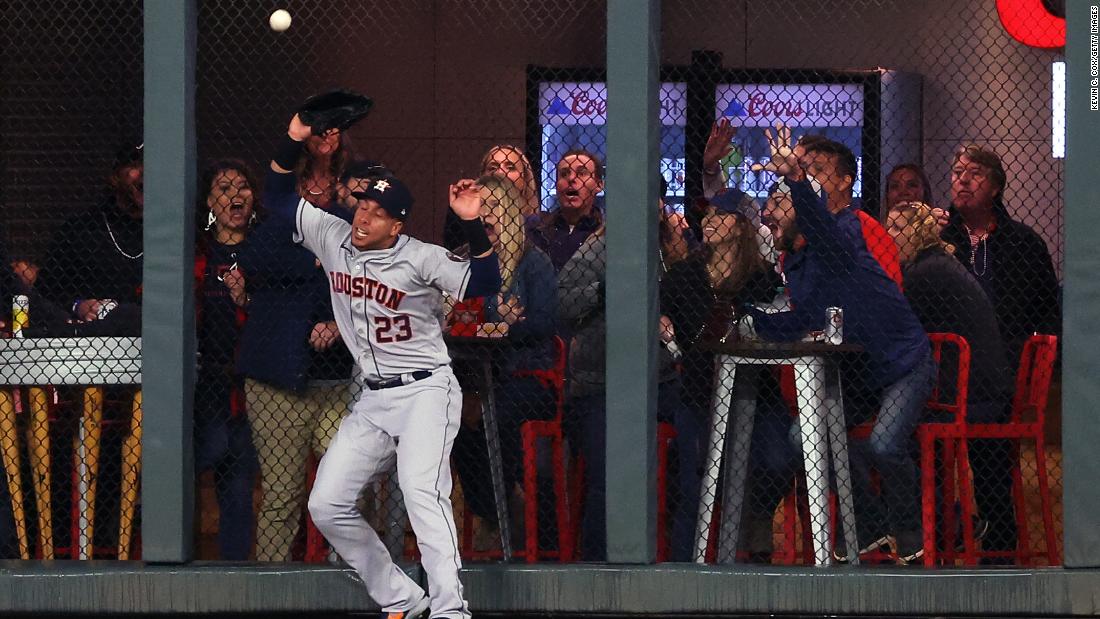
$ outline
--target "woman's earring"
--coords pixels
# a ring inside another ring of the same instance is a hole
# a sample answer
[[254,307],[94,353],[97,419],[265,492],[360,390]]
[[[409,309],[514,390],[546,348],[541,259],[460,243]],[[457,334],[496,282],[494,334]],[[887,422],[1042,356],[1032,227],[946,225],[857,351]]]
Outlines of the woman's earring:
[[257,215],[255,211],[253,211],[250,216],[249,221],[249,227],[250,227],[254,226],[257,220]]
[[205,226],[205,230],[208,231],[215,225],[216,221],[216,216],[212,210],[208,212],[207,226]]

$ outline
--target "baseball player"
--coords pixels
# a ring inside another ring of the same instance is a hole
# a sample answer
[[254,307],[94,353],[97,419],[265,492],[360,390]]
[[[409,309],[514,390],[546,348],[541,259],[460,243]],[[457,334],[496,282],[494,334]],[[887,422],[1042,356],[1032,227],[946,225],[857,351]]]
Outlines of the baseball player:
[[496,294],[500,286],[499,265],[479,215],[481,203],[476,182],[466,179],[450,187],[450,206],[461,220],[472,259],[459,259],[444,249],[401,234],[414,199],[404,184],[394,177],[348,178],[345,184],[357,207],[351,224],[298,197],[292,171],[304,141],[313,131],[295,115],[271,165],[265,192],[266,208],[287,227],[287,233],[315,254],[329,275],[332,306],[341,334],[362,370],[366,386],[322,459],[308,505],[315,524],[344,559],[358,572],[371,596],[392,619],[428,618],[429,600],[424,591],[391,561],[388,550],[354,506],[359,492],[396,457],[399,482],[429,580],[431,617],[470,618],[459,578],[460,561],[450,495],[452,486],[449,456],[459,426],[462,397],[442,335],[442,293],[461,299]]

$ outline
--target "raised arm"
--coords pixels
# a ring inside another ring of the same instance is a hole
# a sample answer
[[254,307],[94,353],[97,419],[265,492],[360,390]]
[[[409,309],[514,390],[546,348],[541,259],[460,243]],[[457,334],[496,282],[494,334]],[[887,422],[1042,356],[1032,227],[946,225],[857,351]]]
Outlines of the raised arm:
[[497,294],[502,283],[498,259],[488,238],[481,216],[481,201],[480,188],[474,180],[464,179],[450,186],[449,190],[451,210],[459,217],[459,225],[469,245],[469,252],[471,257],[469,282],[466,286],[463,298],[467,299]]

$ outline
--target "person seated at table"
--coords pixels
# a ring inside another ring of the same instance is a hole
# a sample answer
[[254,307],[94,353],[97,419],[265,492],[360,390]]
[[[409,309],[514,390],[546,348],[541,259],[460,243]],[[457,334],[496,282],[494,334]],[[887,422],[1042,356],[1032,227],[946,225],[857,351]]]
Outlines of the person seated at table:
[[[483,299],[484,322],[477,327],[477,336],[507,339],[494,363],[494,392],[505,486],[511,500],[516,483],[521,479],[523,458],[520,429],[523,421],[553,418],[557,409],[553,386],[535,375],[553,368],[555,361],[554,335],[556,331],[557,283],[553,267],[546,253],[528,242],[524,224],[524,201],[518,187],[508,178],[489,176],[479,180],[483,197],[482,218],[501,263],[502,288],[498,295]],[[499,537],[497,517],[480,414],[467,415],[455,441],[454,460],[469,508],[491,526],[483,535]],[[540,471],[539,510],[540,547],[556,547],[553,486],[549,471]],[[512,516],[522,515],[522,509],[511,509]],[[520,527],[513,524],[512,532],[521,532]]]
[[[142,227],[144,207],[143,178],[143,145],[126,145],[118,151],[108,181],[109,191],[103,199],[90,209],[66,221],[54,235],[36,282],[36,289],[56,305],[70,312],[73,319],[86,322],[103,319],[121,304],[140,304],[142,277],[143,247]],[[136,323],[127,335],[136,335],[141,325]]]
[[[844,363],[844,408],[850,424],[857,423],[878,408],[868,443],[852,445],[853,479],[860,553],[891,543],[904,563],[922,556],[917,468],[909,447],[936,374],[926,333],[897,285],[868,250],[859,217],[849,208],[833,208],[836,202],[828,188],[850,187],[854,180],[850,170],[840,171],[828,157],[803,170],[789,143],[789,131],[781,126],[776,136],[767,131],[772,156],[764,168],[783,178],[766,214],[776,228],[781,249],[785,252],[782,265],[791,311],[771,314],[749,307],[740,327],[748,335],[775,341],[796,341],[825,328],[827,307],[842,309],[844,341],[864,348],[862,363]],[[881,497],[871,492],[870,464],[882,475]],[[838,151],[846,161],[850,155],[845,146],[832,142],[824,152]]]
[[[661,283],[661,304],[671,321],[679,348],[683,351],[682,367],[683,397],[689,414],[675,420],[679,495],[673,515],[672,557],[675,562],[693,560],[695,525],[701,479],[702,455],[707,447],[707,427],[714,390],[714,355],[700,348],[701,342],[723,338],[733,325],[733,310],[745,303],[771,303],[782,283],[773,266],[764,260],[757,231],[761,217],[755,203],[739,190],[729,189],[711,199],[702,220],[703,247],[672,267]],[[750,560],[769,562],[772,548],[772,520],[777,503],[789,492],[798,461],[794,446],[788,439],[792,419],[780,396],[779,386],[772,371],[764,370],[759,376],[757,411],[753,431],[742,541]]]
[[[997,324],[995,311],[983,288],[965,266],[954,257],[955,247],[940,238],[937,218],[931,207],[919,202],[900,202],[888,212],[887,230],[898,246],[906,281],[905,295],[926,331],[959,334],[970,344],[971,359],[966,408],[966,420],[973,423],[999,423],[1007,420],[1012,389],[1008,358]],[[995,516],[1012,518],[1011,466],[1000,457],[996,444],[1004,441],[975,439],[970,441],[969,453],[978,512],[983,519],[976,523],[975,534],[979,540],[989,529],[989,520]],[[953,402],[957,368],[952,364],[954,352],[948,351],[941,362],[940,401]],[[952,422],[954,417],[935,419],[941,422]]]
[[244,406],[243,379],[236,371],[235,362],[240,335],[247,316],[249,301],[243,271],[238,268],[238,257],[245,247],[256,213],[256,182],[250,169],[242,161],[226,159],[210,162],[200,178],[199,228],[196,232],[196,325],[200,363],[195,391],[194,424],[196,473],[213,470],[218,509],[218,542],[221,560],[247,561],[252,545],[254,479],[258,468],[249,422]]

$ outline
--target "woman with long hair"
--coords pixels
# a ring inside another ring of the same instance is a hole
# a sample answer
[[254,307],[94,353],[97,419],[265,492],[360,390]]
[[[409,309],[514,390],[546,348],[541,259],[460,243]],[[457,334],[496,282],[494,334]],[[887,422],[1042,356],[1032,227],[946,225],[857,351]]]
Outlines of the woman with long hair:
[[247,560],[252,546],[253,505],[252,491],[257,465],[242,391],[243,379],[235,370],[236,353],[248,306],[244,275],[238,268],[238,256],[244,248],[256,214],[258,187],[249,166],[238,160],[223,159],[212,162],[201,175],[196,258],[196,297],[198,348],[201,360],[196,384],[194,424],[196,473],[212,469],[219,512],[218,543],[222,560]]
[[[534,375],[537,371],[550,369],[554,366],[557,294],[555,273],[548,255],[527,241],[524,223],[526,204],[518,187],[506,176],[484,176],[479,181],[483,198],[482,218],[500,261],[502,288],[497,296],[484,299],[484,323],[478,327],[478,336],[507,338],[495,368],[495,398],[506,488],[511,492],[520,478],[522,460],[520,426],[526,420],[552,418],[556,412],[555,395],[551,387]],[[468,417],[456,438],[454,460],[470,509],[489,525],[489,534],[499,527],[489,479],[483,431],[475,418]],[[540,538],[548,544],[554,543],[553,499],[552,486],[540,491]]]
[[[506,179],[511,183],[506,189],[517,206],[521,221],[525,221],[539,212],[539,190],[531,163],[520,148],[506,144],[498,144],[489,148],[482,157],[479,166],[479,174],[483,177],[497,177]],[[443,245],[451,250],[464,243],[464,237],[458,227],[458,219],[451,210],[447,209],[443,235]]]
[[[766,261],[759,234],[759,211],[754,201],[734,188],[710,198],[701,221],[703,246],[686,259],[673,266],[661,285],[662,308],[671,321],[677,346],[683,351],[683,397],[687,413],[676,419],[680,497],[673,515],[672,556],[675,561],[691,561],[694,548],[694,517],[699,498],[700,472],[714,379],[714,356],[700,347],[703,342],[735,337],[735,311],[745,303],[771,303],[781,282],[772,265]],[[751,446],[749,486],[743,514],[744,532],[742,545],[754,561],[769,562],[771,549],[771,521],[776,505],[789,490],[797,459],[787,435],[791,420],[779,392],[778,383],[769,371],[759,373],[757,412]]]

